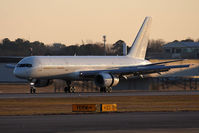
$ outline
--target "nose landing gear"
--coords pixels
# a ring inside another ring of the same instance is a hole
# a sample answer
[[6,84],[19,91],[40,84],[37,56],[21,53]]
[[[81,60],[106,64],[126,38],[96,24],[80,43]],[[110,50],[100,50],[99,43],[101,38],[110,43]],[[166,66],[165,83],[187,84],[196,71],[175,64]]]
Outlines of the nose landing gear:
[[35,94],[36,92],[35,82],[32,80],[30,83],[30,94]]
[[30,85],[30,92],[31,94],[35,94],[36,92],[36,87],[35,87],[33,82],[31,82]]

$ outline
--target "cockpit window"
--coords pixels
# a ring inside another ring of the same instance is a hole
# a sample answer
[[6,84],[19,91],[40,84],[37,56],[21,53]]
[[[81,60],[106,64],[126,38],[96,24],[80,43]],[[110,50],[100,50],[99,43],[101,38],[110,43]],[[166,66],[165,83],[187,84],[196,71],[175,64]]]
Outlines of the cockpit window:
[[18,64],[17,67],[32,67],[32,64]]

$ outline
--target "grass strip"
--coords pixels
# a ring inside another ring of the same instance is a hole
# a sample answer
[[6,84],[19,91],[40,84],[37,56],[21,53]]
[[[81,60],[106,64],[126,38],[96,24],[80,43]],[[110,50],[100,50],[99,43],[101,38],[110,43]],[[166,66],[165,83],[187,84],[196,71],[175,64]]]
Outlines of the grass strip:
[[37,115],[58,114],[71,114],[72,112],[72,104],[107,104],[116,103],[118,106],[118,112],[140,112],[163,111],[199,111],[199,95],[179,95],[177,96],[121,96],[99,97],[90,97],[68,98],[40,98],[6,99],[1,99],[0,102],[0,114],[1,116],[6,115]]

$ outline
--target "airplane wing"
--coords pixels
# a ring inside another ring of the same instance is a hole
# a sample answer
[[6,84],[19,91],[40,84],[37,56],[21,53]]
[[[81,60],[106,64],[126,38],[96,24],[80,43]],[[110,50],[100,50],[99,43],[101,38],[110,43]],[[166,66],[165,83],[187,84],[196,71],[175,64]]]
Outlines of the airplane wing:
[[143,65],[141,66],[124,67],[117,68],[106,70],[102,70],[86,71],[80,71],[80,76],[83,77],[94,77],[99,74],[102,73],[107,73],[115,75],[124,75],[133,74],[137,76],[140,75],[155,73],[166,72],[164,71],[169,71],[170,69],[181,68],[189,67],[189,65],[173,65],[169,66],[161,65]]
[[[139,67],[146,66],[144,67],[148,66],[152,66],[164,64],[175,62],[177,62],[185,60],[186,59],[179,59],[175,60],[166,61],[162,62],[152,63],[149,64],[136,66]],[[123,68],[129,68],[129,66],[124,67],[126,66],[122,67]],[[117,68],[117,67],[116,66],[116,68]],[[130,68],[131,68],[131,67],[130,66]]]
[[6,64],[6,66],[5,64],[6,68],[14,69],[16,65],[17,64]]
[[152,63],[144,66],[150,66],[164,64],[169,63],[182,61],[186,59],[178,59],[176,60],[166,61],[162,62]]

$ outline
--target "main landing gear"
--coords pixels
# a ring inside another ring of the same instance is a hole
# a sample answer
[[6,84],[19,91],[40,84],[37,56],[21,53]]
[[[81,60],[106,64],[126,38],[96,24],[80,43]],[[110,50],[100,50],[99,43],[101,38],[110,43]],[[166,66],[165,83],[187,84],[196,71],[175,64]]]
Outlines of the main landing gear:
[[110,87],[101,87],[100,90],[100,92],[108,93],[112,92],[112,88]]
[[76,90],[74,86],[71,86],[71,81],[66,81],[67,86],[64,88],[64,92],[67,93],[74,93]]
[[[73,86],[71,86],[71,81],[66,81],[66,87],[64,88],[64,92],[67,93],[75,93],[76,91],[75,87]],[[103,93],[108,93],[112,92],[112,88],[110,87],[100,87],[100,92]]]

